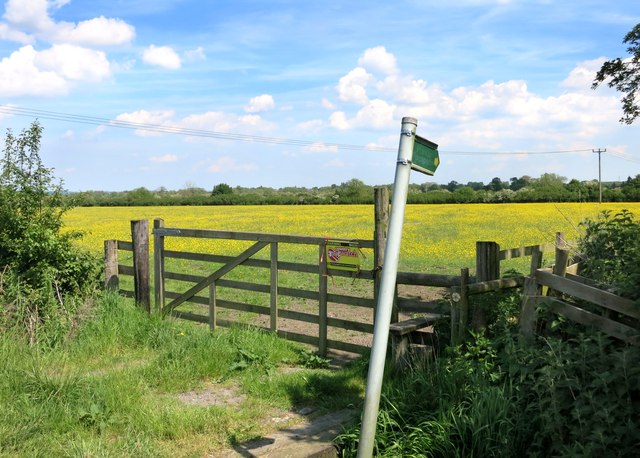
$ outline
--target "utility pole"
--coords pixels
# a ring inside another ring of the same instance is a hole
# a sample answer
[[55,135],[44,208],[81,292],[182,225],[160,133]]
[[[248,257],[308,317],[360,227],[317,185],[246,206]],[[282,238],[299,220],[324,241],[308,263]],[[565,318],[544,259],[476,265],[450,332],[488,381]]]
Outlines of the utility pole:
[[599,203],[602,203],[602,191],[601,170],[601,153],[606,152],[606,147],[604,150],[600,148],[596,150],[592,150],[593,153],[597,153],[598,155],[598,164],[599,174],[598,178],[599,186]]

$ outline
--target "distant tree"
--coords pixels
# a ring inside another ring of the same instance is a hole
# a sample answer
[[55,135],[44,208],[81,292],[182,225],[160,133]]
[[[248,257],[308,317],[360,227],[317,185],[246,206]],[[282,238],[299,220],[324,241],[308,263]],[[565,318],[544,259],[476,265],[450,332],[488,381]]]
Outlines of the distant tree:
[[623,185],[622,188],[622,192],[626,201],[640,201],[640,175],[637,175],[633,178],[629,177]]
[[507,189],[508,187],[508,183],[502,182],[502,180],[498,177],[494,177],[491,181],[485,188],[486,189],[492,191],[499,191],[503,189]]
[[509,187],[512,191],[517,191],[521,189],[530,185],[532,180],[531,176],[525,175],[519,178],[515,177],[510,178],[510,182]]
[[628,44],[627,52],[631,54],[631,58],[625,59],[618,58],[605,62],[597,74],[592,85],[592,89],[596,89],[601,84],[606,81],[608,86],[626,94],[621,100],[624,115],[619,121],[630,125],[640,114],[640,95],[639,91],[640,87],[640,24],[638,24],[623,38],[623,43]]
[[483,182],[475,182],[469,181],[466,185],[466,186],[471,188],[475,191],[481,190],[484,189],[485,186]]
[[462,186],[461,184],[454,180],[452,180],[446,185],[446,189],[451,192],[453,192],[457,189]]
[[232,194],[234,192],[233,191],[232,187],[225,183],[221,183],[214,186],[212,192],[211,191],[211,196],[222,195]]

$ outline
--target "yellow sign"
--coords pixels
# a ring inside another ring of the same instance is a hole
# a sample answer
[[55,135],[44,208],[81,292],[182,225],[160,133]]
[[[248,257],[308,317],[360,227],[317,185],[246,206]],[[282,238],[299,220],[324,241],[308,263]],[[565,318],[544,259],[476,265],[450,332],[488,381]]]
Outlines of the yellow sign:
[[330,269],[356,272],[360,270],[360,260],[358,243],[354,242],[337,240],[327,240],[326,245],[325,252],[327,263],[327,268]]

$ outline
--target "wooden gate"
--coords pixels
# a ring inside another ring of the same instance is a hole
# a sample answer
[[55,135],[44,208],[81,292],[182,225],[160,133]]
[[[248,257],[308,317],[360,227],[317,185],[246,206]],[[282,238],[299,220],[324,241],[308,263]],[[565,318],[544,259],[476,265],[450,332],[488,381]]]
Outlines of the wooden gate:
[[[346,329],[369,334],[373,332],[374,289],[373,284],[375,273],[373,266],[354,272],[328,269],[325,253],[326,238],[320,237],[173,228],[165,228],[162,220],[158,219],[154,223],[154,293],[156,309],[181,318],[207,323],[213,331],[219,326],[231,326],[235,322],[219,316],[220,311],[229,310],[268,316],[269,324],[266,328],[288,339],[317,346],[320,354],[325,354],[328,348],[361,353],[367,350],[368,346],[328,337],[328,328]],[[166,239],[173,237],[199,239],[209,239],[254,242],[236,256],[169,250],[165,249]],[[216,264],[213,272],[205,276],[168,271],[165,266],[167,258]],[[316,246],[317,257],[314,263],[285,261],[280,258],[281,244]],[[328,289],[331,276],[335,279],[347,277],[352,281],[369,280],[369,284],[364,286],[370,293],[365,295],[331,294]],[[280,273],[287,271],[317,276],[317,288],[311,289],[279,286]],[[220,298],[218,290],[222,288],[268,295],[268,305],[255,304]],[[270,271],[267,284],[246,280],[247,274],[240,279],[223,278],[240,266]],[[340,313],[327,314],[329,303],[334,307],[342,306],[365,308],[366,322],[339,317]],[[281,297],[317,302],[316,313],[279,308],[279,301]],[[307,323],[311,326],[317,325],[317,335],[312,335],[283,330],[279,323],[280,319],[293,320]],[[167,280],[187,282],[192,286],[182,292],[168,291]],[[188,303],[208,306],[206,314],[177,309]],[[352,239],[361,250],[373,250],[374,240]],[[260,256],[268,248],[268,257]],[[207,289],[207,296],[197,295]]]

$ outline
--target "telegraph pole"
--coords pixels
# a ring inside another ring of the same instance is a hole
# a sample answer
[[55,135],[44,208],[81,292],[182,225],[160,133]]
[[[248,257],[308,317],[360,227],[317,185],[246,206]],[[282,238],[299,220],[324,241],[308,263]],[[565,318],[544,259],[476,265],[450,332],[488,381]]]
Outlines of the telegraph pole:
[[598,164],[599,174],[598,178],[599,186],[599,203],[602,203],[602,191],[601,170],[601,153],[606,152],[606,148],[604,149],[600,149],[600,148],[596,150],[592,150],[593,153],[597,153],[598,155]]

